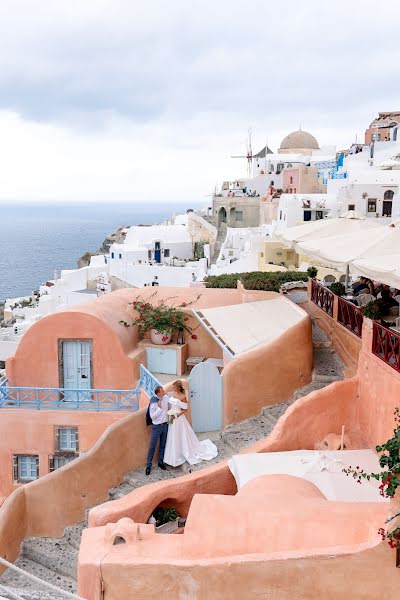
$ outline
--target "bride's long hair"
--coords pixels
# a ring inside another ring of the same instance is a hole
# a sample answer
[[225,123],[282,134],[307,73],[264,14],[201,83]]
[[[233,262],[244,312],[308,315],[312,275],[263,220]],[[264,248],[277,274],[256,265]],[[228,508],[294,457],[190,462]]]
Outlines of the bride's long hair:
[[185,394],[185,392],[182,381],[181,380],[177,380],[173,382],[173,387],[177,389],[180,393]]

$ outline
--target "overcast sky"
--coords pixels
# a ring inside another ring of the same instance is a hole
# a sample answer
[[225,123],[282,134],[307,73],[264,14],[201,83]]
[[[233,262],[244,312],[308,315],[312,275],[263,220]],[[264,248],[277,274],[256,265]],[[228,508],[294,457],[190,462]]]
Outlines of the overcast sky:
[[254,152],[267,142],[274,151],[286,134],[300,126],[315,135],[321,145],[332,144],[342,147],[363,138],[364,130],[378,111],[400,110],[399,44],[400,10],[399,0],[337,0],[333,3],[309,0],[0,0],[0,200],[114,201],[204,201],[217,182],[246,174],[246,161],[230,159],[230,154],[244,154],[248,126],[252,128]]

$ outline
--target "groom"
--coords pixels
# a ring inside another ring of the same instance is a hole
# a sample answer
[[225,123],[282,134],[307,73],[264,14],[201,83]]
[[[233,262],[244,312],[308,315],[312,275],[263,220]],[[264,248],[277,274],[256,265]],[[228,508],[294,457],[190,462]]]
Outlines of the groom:
[[152,428],[151,437],[147,460],[146,475],[150,475],[153,458],[158,441],[159,441],[158,459],[158,465],[162,470],[166,470],[166,467],[163,461],[168,430],[168,398],[162,386],[156,386],[154,390],[154,396],[151,397],[149,411],[152,422]]

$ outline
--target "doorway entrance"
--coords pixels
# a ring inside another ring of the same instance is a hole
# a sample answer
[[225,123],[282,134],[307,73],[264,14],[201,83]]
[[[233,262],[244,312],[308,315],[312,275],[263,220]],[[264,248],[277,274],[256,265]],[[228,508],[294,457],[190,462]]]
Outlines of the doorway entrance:
[[70,389],[72,392],[64,391],[64,401],[91,401],[90,393],[83,393],[79,390],[87,390],[92,388],[92,345],[91,341],[68,340],[62,342],[62,352],[61,387],[66,390]]

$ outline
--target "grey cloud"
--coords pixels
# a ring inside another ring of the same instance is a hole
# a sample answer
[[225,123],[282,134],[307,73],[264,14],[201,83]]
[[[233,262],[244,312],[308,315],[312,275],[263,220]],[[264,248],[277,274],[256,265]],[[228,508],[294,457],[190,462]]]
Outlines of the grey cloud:
[[[190,120],[200,113],[220,114],[250,120],[256,115],[261,122],[276,128],[304,114],[309,123],[330,126],[337,117],[350,123],[364,107],[374,106],[374,110],[399,107],[390,105],[399,95],[400,83],[393,75],[399,7],[395,1],[382,0],[379,8],[389,10],[391,18],[382,29],[375,26],[376,4],[370,0],[352,3],[359,11],[349,12],[349,3],[341,0],[328,7],[315,0],[300,3],[288,0],[284,4],[254,0],[250,3],[243,1],[152,1],[145,9],[139,2],[87,2],[90,9],[72,12],[71,3],[21,2],[16,1],[1,9],[0,36],[0,107],[16,110],[25,117],[46,121],[72,122],[79,126],[101,126],[106,114],[113,114],[138,123],[155,121],[160,118]],[[22,25],[17,22],[18,4],[25,12],[25,21]],[[15,27],[14,35],[8,34],[9,27]]]

